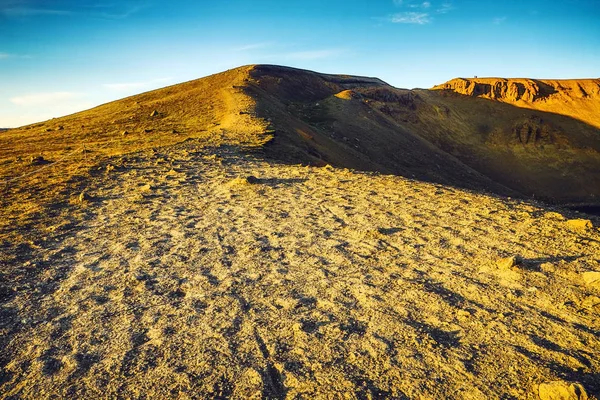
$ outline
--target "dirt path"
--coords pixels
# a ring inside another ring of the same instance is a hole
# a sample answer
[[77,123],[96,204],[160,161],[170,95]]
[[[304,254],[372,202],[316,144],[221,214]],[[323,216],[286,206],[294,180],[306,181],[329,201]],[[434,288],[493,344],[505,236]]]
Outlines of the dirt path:
[[[75,215],[80,219],[67,226],[57,219],[55,234],[30,262],[43,266],[39,287],[21,289],[2,306],[1,334],[8,335],[1,378],[0,397],[31,398],[71,397],[84,398],[397,398],[434,399],[535,398],[538,383],[562,379],[582,382],[590,394],[600,394],[600,289],[583,273],[600,271],[600,235],[597,230],[571,231],[561,215],[530,205],[398,178],[323,168],[279,165],[244,156],[225,146],[212,152],[197,150],[192,140],[170,149],[113,159],[114,171],[96,176],[88,192],[95,197]],[[497,265],[498,258],[516,255],[522,259],[516,266],[504,268]]]

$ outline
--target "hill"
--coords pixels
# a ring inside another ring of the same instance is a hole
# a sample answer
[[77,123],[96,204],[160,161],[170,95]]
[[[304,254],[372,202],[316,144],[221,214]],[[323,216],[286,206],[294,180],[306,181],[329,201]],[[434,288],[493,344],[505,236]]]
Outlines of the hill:
[[[600,396],[600,242],[599,219],[549,203],[592,202],[597,189],[598,129],[577,119],[443,90],[398,90],[375,78],[322,74],[277,66],[249,66],[120,100],[80,113],[8,131],[0,135],[0,179],[0,398],[351,398],[548,399],[561,394]],[[535,124],[548,127],[522,141]],[[531,193],[548,201],[527,199]]]

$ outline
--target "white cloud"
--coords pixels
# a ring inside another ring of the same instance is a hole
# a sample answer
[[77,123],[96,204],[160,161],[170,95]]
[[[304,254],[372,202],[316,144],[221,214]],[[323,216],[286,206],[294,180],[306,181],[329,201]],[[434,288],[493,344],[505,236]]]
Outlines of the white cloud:
[[430,23],[431,21],[430,15],[428,13],[420,12],[401,12],[403,13],[398,13],[391,16],[390,21],[393,23],[411,24],[415,24],[422,25]]
[[164,77],[166,78],[161,78],[148,81],[136,82],[111,83],[104,84],[103,86],[111,90],[118,91],[125,91],[135,89],[140,89],[149,88],[160,84],[164,84],[172,81],[172,77]]
[[492,22],[493,22],[494,25],[499,25],[505,22],[507,18],[505,17],[496,17],[498,18],[494,18]]
[[46,104],[50,104],[74,99],[82,96],[82,93],[68,92],[47,92],[43,93],[37,93],[26,95],[14,97],[9,100],[16,105],[24,106],[28,106]]
[[448,13],[454,9],[453,5],[450,3],[443,3],[441,6],[436,9],[436,13],[440,14],[444,14]]
[[248,51],[258,49],[267,48],[265,47],[269,47],[273,44],[270,42],[262,42],[260,43],[255,43],[242,46],[232,49],[233,51],[238,52]]
[[431,3],[428,1],[424,1],[426,2],[423,2],[421,6],[424,8],[429,8],[431,7]]

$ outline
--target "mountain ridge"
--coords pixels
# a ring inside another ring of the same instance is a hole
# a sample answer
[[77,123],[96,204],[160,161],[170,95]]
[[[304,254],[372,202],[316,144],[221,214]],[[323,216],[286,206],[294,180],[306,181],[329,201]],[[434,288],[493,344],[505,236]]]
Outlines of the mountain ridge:
[[[232,145],[263,152],[269,157],[296,163],[336,166],[405,176],[411,178],[511,196],[533,197],[559,204],[597,204],[599,197],[600,134],[597,127],[574,118],[536,109],[538,102],[523,106],[459,93],[454,89],[398,89],[377,78],[326,74],[289,67],[270,65],[248,65],[209,76],[118,100],[78,113],[10,130],[0,135],[0,145],[5,150],[0,157],[0,175],[12,179],[35,171],[36,165],[31,160],[39,156],[52,163],[68,155],[70,160],[61,171],[54,167],[56,182],[67,181],[78,165],[88,164],[98,157],[109,157],[143,149],[168,146],[190,138],[198,138],[207,146]],[[82,151],[69,155],[80,146]]]

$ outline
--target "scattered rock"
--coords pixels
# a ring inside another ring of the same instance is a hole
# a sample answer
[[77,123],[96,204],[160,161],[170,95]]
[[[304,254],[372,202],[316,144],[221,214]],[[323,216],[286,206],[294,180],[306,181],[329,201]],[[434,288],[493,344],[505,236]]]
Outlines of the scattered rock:
[[545,218],[553,220],[557,220],[561,221],[565,220],[564,216],[562,214],[555,212],[546,212],[544,215]]
[[590,309],[594,309],[598,307],[600,307],[600,298],[596,296],[590,295],[591,296],[587,296],[582,302],[581,305],[583,308]]
[[130,133],[126,130],[122,132],[122,136],[125,136],[129,134]]
[[511,269],[517,265],[520,259],[516,256],[512,256],[510,257],[503,258],[497,261],[496,264],[499,269]]
[[554,381],[540,384],[538,389],[539,400],[587,400],[588,396],[583,386],[576,382]]
[[82,191],[78,197],[78,199],[79,203],[83,203],[91,201],[93,199],[92,196],[91,196],[84,191]]
[[150,133],[154,130],[152,129],[146,128],[145,130],[144,128],[144,133]]
[[260,182],[261,181],[257,178],[253,176],[250,176],[246,177],[240,177],[236,178],[229,182],[228,186],[242,186],[252,184],[256,184]]
[[55,129],[57,130],[61,131],[59,130],[64,130],[64,126],[60,125]]
[[150,115],[151,117],[155,117],[159,115],[158,111],[156,110],[154,110]]
[[588,285],[594,287],[599,287],[600,289],[600,272],[593,271],[589,271],[582,274],[581,275],[583,279],[584,282]]
[[593,225],[591,221],[587,219],[573,219],[571,220],[567,220],[566,223],[568,227],[574,230],[579,230],[579,231],[591,229]]
[[30,164],[33,165],[44,165],[50,163],[50,161],[46,160],[43,156],[39,155],[40,156],[32,156],[30,159]]
[[553,263],[547,262],[543,263],[540,266],[541,271],[548,273],[552,273],[556,271],[556,268]]

